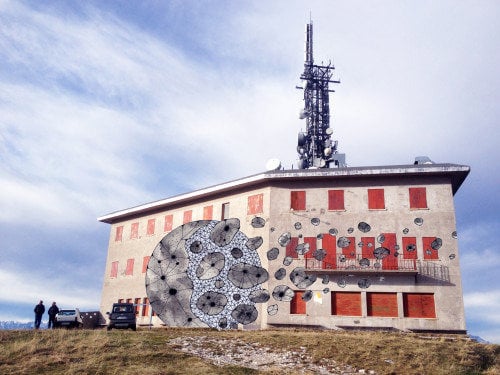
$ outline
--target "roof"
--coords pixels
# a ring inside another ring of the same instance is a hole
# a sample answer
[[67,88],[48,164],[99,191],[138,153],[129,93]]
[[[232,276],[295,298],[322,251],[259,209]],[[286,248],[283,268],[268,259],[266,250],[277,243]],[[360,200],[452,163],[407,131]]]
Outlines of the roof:
[[470,171],[469,165],[447,164],[430,164],[352,167],[340,168],[293,170],[281,170],[269,171],[197,190],[114,212],[100,217],[96,220],[107,223],[112,223],[131,216],[135,216],[167,208],[175,204],[180,204],[216,194],[254,186],[264,183],[271,183],[277,181],[308,180],[316,180],[328,178],[344,179],[371,178],[406,176],[422,177],[427,176],[444,176],[450,178],[453,194],[457,192]]

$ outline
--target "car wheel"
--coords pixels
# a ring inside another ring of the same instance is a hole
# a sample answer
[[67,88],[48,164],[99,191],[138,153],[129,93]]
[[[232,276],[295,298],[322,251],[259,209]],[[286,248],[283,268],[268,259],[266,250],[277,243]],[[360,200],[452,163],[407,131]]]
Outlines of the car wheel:
[[107,326],[107,331],[109,331],[113,328],[111,326]]
[[136,331],[136,325],[135,324],[131,326],[132,330],[135,331]]

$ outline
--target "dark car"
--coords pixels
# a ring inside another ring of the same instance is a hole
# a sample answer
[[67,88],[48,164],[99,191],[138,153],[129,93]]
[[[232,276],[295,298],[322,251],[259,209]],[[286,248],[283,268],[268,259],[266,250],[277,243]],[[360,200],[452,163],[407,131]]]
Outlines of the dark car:
[[112,309],[112,311],[107,313],[109,317],[109,323],[106,330],[111,330],[112,328],[125,329],[130,328],[135,331],[136,329],[136,314],[134,306],[132,303],[114,303]]

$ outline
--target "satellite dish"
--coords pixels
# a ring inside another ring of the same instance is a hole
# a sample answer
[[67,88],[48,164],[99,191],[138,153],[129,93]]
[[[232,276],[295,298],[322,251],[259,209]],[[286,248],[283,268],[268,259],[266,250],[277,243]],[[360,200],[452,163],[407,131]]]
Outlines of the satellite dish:
[[328,147],[324,149],[324,155],[327,156],[331,155],[332,151],[332,149]]
[[308,111],[304,109],[300,111],[299,116],[300,119],[305,119],[308,115]]
[[266,164],[266,170],[270,171],[277,170],[281,169],[281,162],[279,159],[273,158],[271,159],[269,159]]
[[333,132],[332,127],[331,129],[330,127],[326,129],[325,132],[328,136],[329,135],[333,134]]

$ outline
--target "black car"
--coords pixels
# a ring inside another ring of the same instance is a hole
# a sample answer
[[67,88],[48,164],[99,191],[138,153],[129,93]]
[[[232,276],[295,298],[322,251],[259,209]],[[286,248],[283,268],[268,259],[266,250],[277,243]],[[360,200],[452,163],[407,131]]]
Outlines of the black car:
[[130,328],[135,331],[136,329],[136,314],[134,306],[132,303],[114,303],[112,309],[112,311],[107,313],[109,317],[109,323],[106,330],[111,330],[112,328],[125,329]]

